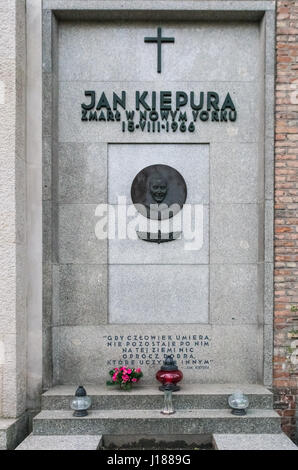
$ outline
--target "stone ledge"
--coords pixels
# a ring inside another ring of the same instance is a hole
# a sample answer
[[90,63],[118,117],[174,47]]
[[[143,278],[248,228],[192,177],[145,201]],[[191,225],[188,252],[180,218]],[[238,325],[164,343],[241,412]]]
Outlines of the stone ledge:
[[16,446],[24,439],[28,432],[28,415],[29,414],[25,413],[17,418],[0,418],[0,450],[10,450],[15,449]]
[[[248,396],[250,404],[250,408],[259,409],[273,409],[273,395],[269,390],[260,385],[248,384],[244,385],[236,384],[182,384],[181,390],[173,395],[173,399],[175,408],[180,410],[197,408],[208,409],[221,409],[228,408],[227,397],[236,390],[241,389]],[[87,394],[92,397],[92,409],[96,410],[121,409],[161,409],[163,405],[163,393],[158,390],[158,384],[155,386],[146,386],[140,384],[130,391],[121,391],[117,388],[100,385],[86,385]],[[52,388],[42,395],[42,409],[47,410],[69,410],[69,403],[74,394],[76,386],[72,385],[60,385]]]
[[159,410],[113,410],[90,410],[88,416],[81,418],[74,417],[72,411],[45,410],[39,413],[33,420],[33,433],[36,435],[89,434],[137,434],[141,433],[150,435],[179,434],[202,434],[225,433],[266,433],[275,434],[280,433],[280,417],[275,411],[250,409],[245,417],[232,415],[229,409],[206,410],[200,409],[180,410],[174,414],[167,416],[162,415]]
[[[262,385],[256,384],[201,384],[199,383],[187,384],[182,383],[179,395],[220,395],[231,394],[236,390],[241,389],[244,394],[253,394],[273,396],[272,392]],[[161,395],[161,393],[158,389],[158,381],[155,386],[149,385],[137,385],[130,391],[122,391],[116,388],[108,387],[104,385],[92,385],[84,384],[89,395],[151,395]],[[43,397],[68,395],[73,396],[77,385],[68,384],[63,385],[57,385],[48,390],[43,393]]]
[[271,11],[275,12],[275,2],[271,0],[258,1],[250,0],[246,1],[242,0],[230,1],[198,1],[186,0],[178,2],[169,0],[157,0],[153,2],[148,0],[139,1],[95,0],[86,2],[85,0],[78,1],[64,0],[45,0],[43,3],[43,10],[48,11],[52,10],[57,18],[71,20],[98,20],[102,21],[119,19],[124,20],[132,20],[137,21],[142,19],[164,21],[168,20],[189,21],[257,21],[261,20],[265,12]]
[[206,0],[202,1],[190,0],[183,0],[178,3],[172,0],[153,1],[136,0],[132,2],[129,0],[90,0],[86,4],[85,0],[78,1],[62,0],[43,0],[43,9],[62,10],[113,10],[118,9],[123,10],[127,9],[132,10],[167,10],[171,9],[176,10],[207,11],[205,10],[218,11],[258,11],[275,10],[275,1],[271,0],[248,0],[244,1],[235,0],[231,1],[215,0]]
[[15,449],[18,450],[97,450],[101,443],[102,439],[102,435],[73,435],[69,436],[65,435],[45,436],[38,436],[31,434]]
[[283,433],[278,434],[213,434],[213,443],[215,450],[298,450],[298,447]]

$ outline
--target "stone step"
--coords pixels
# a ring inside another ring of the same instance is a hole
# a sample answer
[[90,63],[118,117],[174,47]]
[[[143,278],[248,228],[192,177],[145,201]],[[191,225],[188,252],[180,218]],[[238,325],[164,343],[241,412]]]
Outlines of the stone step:
[[232,415],[229,409],[193,409],[189,410],[178,410],[175,414],[166,416],[161,414],[159,410],[91,410],[88,416],[80,418],[74,417],[72,411],[60,410],[43,410],[33,420],[33,435],[92,434],[113,434],[117,435],[124,434],[134,435],[139,434],[157,435],[170,434],[202,434],[225,433],[280,433],[280,417],[274,410],[267,410],[249,409],[246,416],[238,416]]
[[[273,394],[263,386],[251,384],[242,385],[234,384],[183,384],[180,391],[173,394],[175,409],[224,409],[228,407],[227,402],[228,396],[236,390],[240,389],[248,396],[251,408],[258,409],[273,409]],[[163,393],[159,391],[158,386],[146,386],[138,385],[130,391],[121,391],[113,387],[86,385],[87,394],[92,397],[92,405],[91,409],[97,410],[120,409],[161,409],[163,405]],[[69,406],[70,400],[74,395],[76,387],[73,385],[60,385],[52,388],[42,395],[42,409],[55,410],[69,410]]]
[[278,434],[213,434],[213,446],[215,450],[298,450],[298,447],[283,433]]
[[101,445],[102,439],[102,435],[53,435],[49,436],[41,435],[40,436],[31,434],[14,450],[97,450]]

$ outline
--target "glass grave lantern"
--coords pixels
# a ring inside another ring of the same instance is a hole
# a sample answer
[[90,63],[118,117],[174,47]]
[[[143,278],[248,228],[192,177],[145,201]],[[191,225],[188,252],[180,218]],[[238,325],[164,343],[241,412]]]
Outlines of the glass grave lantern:
[[73,415],[77,417],[81,417],[89,415],[87,410],[90,408],[91,404],[91,399],[87,394],[85,389],[81,384],[77,389],[75,393],[75,397],[71,400],[70,406],[74,411]]
[[231,409],[232,409],[231,413],[235,415],[241,416],[246,415],[246,409],[247,409],[249,405],[249,401],[247,397],[240,391],[236,391],[229,397],[228,402]]
[[181,388],[176,384],[181,381],[183,377],[183,373],[179,370],[177,365],[173,358],[173,355],[167,355],[161,368],[156,375],[156,379],[163,384],[159,388],[159,390],[164,391],[166,386],[171,383],[172,387],[172,391],[177,391]]

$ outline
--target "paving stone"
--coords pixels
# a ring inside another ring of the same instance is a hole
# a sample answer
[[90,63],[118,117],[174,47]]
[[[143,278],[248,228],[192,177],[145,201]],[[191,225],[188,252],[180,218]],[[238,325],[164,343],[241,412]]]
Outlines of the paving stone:
[[15,449],[18,450],[97,450],[100,444],[102,439],[102,435],[73,435],[69,436],[65,435],[43,436],[38,436],[31,434]]
[[213,434],[213,440],[214,446],[216,450],[298,450],[298,448],[284,433],[276,434],[219,434],[215,433],[217,434]]

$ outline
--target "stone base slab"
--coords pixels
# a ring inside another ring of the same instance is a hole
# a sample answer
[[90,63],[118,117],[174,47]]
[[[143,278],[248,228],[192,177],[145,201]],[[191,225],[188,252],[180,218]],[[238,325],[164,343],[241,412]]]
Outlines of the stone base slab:
[[278,434],[213,434],[213,445],[216,450],[298,450],[298,447],[283,433]]
[[[273,394],[262,385],[247,384],[181,384],[181,391],[173,393],[173,397],[175,409],[192,409],[196,408],[205,409],[223,409],[228,408],[228,396],[237,390],[241,390],[248,396],[250,407],[256,409],[273,409]],[[157,381],[155,386],[149,386],[138,384],[130,391],[121,391],[117,386],[95,385],[86,385],[86,390],[92,401],[91,409],[97,410],[122,409],[162,409],[164,397],[162,392],[159,391]],[[42,395],[42,409],[47,410],[69,410],[69,404],[71,399],[74,395],[76,386],[71,385],[60,385],[52,388]]]
[[13,419],[5,418],[0,418],[0,450],[13,450],[24,438],[28,432],[28,415],[29,414],[25,413],[17,418],[11,418]]
[[75,435],[86,434],[92,435],[97,434],[146,434],[150,435],[179,434],[203,434],[224,433],[270,433],[275,434],[280,432],[280,417],[275,411],[250,409],[245,417],[232,415],[230,409],[205,410],[197,409],[177,410],[175,414],[169,415],[162,415],[160,410],[130,410],[128,414],[127,410],[90,410],[87,417],[75,418],[72,411],[58,410],[44,410],[33,419],[33,434],[38,435],[61,435],[71,434]]
[[37,436],[30,434],[15,450],[97,450],[100,445],[101,445],[102,437],[101,435],[82,435],[74,436],[76,435],[68,436],[64,435],[46,436]]

